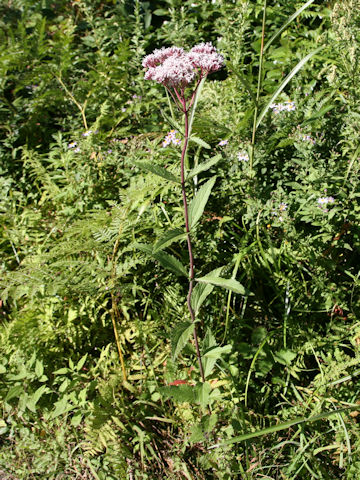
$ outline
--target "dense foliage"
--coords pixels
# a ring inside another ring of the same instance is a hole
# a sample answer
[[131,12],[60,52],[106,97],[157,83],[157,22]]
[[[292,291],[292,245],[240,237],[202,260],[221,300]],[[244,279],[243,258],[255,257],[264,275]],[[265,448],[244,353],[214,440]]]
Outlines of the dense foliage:
[[[0,5],[0,128],[0,273],[0,401],[2,406],[0,472],[10,479],[234,479],[358,479],[360,475],[360,432],[358,421],[360,342],[360,225],[360,141],[360,72],[359,68],[360,0],[309,1],[185,0],[96,0],[50,1],[12,0]],[[158,47],[176,45],[189,49],[201,42],[212,42],[225,58],[226,67],[208,78],[199,95],[187,160],[188,171],[195,170],[187,192],[193,199],[211,181],[214,185],[202,215],[192,232],[196,278],[223,278],[222,282],[197,283],[197,323],[206,382],[201,382],[186,304],[188,259],[180,185],[170,180],[180,177],[180,147],[174,144],[163,146],[164,138],[173,127],[181,139],[182,117],[172,108],[163,86],[144,80],[142,58]]]

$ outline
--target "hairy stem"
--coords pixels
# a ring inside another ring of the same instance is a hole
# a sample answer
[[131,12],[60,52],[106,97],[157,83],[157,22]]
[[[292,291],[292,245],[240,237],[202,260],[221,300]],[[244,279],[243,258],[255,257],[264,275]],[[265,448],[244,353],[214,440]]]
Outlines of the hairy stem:
[[203,368],[199,346],[194,312],[191,303],[191,298],[193,289],[194,277],[194,261],[191,241],[188,208],[185,184],[185,157],[188,145],[189,137],[189,128],[188,113],[186,107],[185,100],[183,103],[183,110],[185,117],[185,134],[184,143],[181,156],[181,183],[184,212],[185,224],[189,257],[189,288],[187,298],[187,304],[191,319],[194,324],[194,339],[197,357],[199,365],[200,373],[203,382],[205,382],[204,370]]

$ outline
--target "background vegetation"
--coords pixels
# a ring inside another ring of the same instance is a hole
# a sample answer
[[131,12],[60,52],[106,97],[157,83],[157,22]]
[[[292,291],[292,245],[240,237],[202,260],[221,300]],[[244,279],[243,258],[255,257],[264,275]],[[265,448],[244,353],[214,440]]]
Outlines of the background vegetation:
[[[262,479],[358,479],[360,475],[360,434],[358,421],[360,342],[359,260],[360,79],[359,74],[360,0],[312,1],[267,47],[266,43],[305,2],[294,0],[267,2],[265,25],[265,46],[257,111],[267,105],[283,80],[306,55],[315,52],[276,98],[275,103],[294,102],[295,110],[268,109],[256,133],[253,166],[245,158],[250,151],[258,82],[264,0],[198,1],[10,0],[0,5],[0,150],[0,246],[1,252],[0,401],[2,406],[0,468],[8,479]],[[181,325],[188,319],[186,305],[187,282],[137,247],[162,241],[162,249],[188,265],[185,242],[164,244],[164,231],[183,227],[180,187],[135,166],[143,160],[179,173],[179,147],[162,148],[162,141],[170,129],[168,104],[163,87],[144,80],[141,59],[155,48],[174,45],[188,47],[211,40],[226,59],[226,68],[210,77],[202,91],[193,128],[203,145],[191,144],[189,162],[203,162],[219,153],[219,163],[199,175],[199,183],[216,174],[216,183],[194,236],[195,262],[198,277],[222,266],[222,277],[238,279],[253,295],[244,296],[216,287],[202,305],[199,325],[208,381],[201,385],[193,345],[180,342]],[[115,324],[125,368],[121,368],[114,332]]]

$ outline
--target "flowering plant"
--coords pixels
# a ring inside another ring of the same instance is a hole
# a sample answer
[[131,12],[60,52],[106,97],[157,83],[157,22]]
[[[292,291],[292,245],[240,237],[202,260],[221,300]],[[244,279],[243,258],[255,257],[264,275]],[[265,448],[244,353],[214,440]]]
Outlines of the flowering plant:
[[[188,333],[193,331],[196,351],[202,381],[205,382],[205,376],[198,341],[195,319],[195,314],[192,302],[192,296],[194,280],[194,261],[190,231],[193,223],[189,219],[189,211],[185,183],[185,158],[189,140],[199,87],[206,78],[208,74],[221,69],[224,64],[224,59],[210,42],[198,44],[187,53],[182,48],[176,47],[157,49],[151,54],[144,58],[142,64],[146,70],[145,79],[152,80],[163,85],[171,96],[177,108],[184,116],[184,139],[181,156],[181,184],[185,226],[189,258],[189,288],[187,298],[187,305],[190,315],[192,324],[187,329]],[[211,179],[206,185],[203,197],[208,198],[211,189],[216,179]],[[191,216],[199,218],[206,204],[202,201],[197,204],[198,210]],[[189,110],[192,108],[190,122],[189,120]],[[165,140],[166,145],[172,140]],[[188,90],[192,84],[192,89]]]

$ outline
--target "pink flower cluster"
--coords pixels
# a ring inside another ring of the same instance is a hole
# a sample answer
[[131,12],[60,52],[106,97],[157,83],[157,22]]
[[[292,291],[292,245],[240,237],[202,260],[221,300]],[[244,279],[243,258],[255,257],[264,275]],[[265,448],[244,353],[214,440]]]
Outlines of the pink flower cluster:
[[194,80],[198,74],[201,78],[212,72],[219,70],[224,64],[224,60],[222,56],[218,54],[214,46],[210,43],[202,43],[192,48],[189,52],[185,52],[183,48],[175,47],[157,49],[151,54],[146,56],[143,60],[142,65],[146,70],[145,79],[153,80],[168,87],[180,88],[184,88]]

